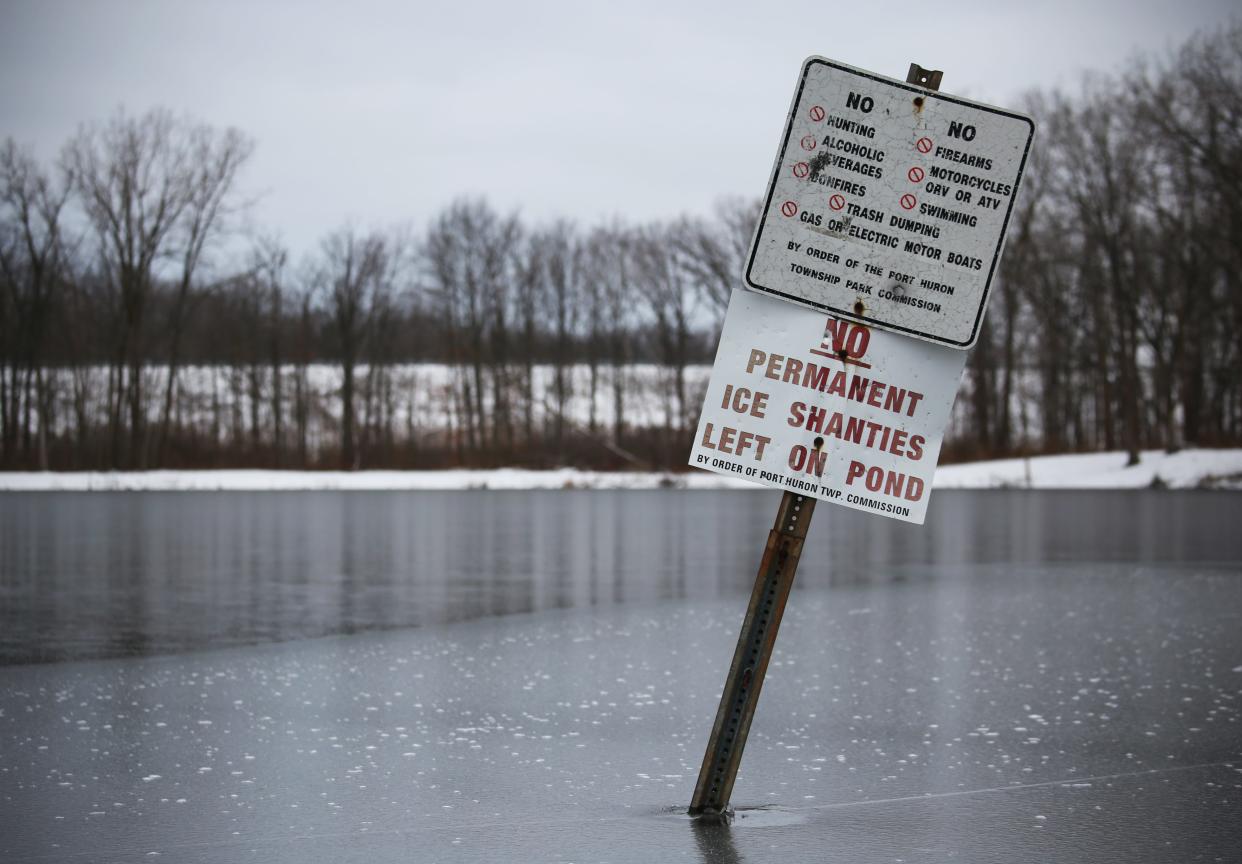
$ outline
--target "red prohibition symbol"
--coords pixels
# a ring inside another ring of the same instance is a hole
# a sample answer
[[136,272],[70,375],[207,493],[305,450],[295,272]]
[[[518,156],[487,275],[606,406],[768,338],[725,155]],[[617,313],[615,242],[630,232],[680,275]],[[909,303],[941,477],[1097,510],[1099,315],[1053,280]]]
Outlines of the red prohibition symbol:
[[908,178],[911,182],[918,183],[924,179],[925,173],[923,169],[918,166],[913,166],[908,172]]
[[792,217],[796,215],[798,211],[798,207],[796,203],[792,201],[787,201],[782,204],[781,211],[785,217]]
[[825,110],[820,106],[817,105],[810,108],[809,113],[810,119],[816,122],[824,121],[825,115]]
[[807,135],[802,138],[800,143],[803,149],[809,151],[816,149],[818,142],[817,138],[812,135]]
[[839,194],[833,194],[829,200],[829,206],[835,211],[839,211],[845,206],[846,202],[843,196]]
[[933,143],[931,139],[927,137],[920,137],[916,143],[916,147],[920,153],[926,153],[930,152],[933,146]]
[[908,193],[901,196],[900,200],[900,204],[904,209],[909,210],[913,209],[916,205],[917,201],[914,195]]
[[800,178],[804,178],[808,176],[809,172],[809,165],[804,162],[799,162],[793,166],[792,171],[795,177]]

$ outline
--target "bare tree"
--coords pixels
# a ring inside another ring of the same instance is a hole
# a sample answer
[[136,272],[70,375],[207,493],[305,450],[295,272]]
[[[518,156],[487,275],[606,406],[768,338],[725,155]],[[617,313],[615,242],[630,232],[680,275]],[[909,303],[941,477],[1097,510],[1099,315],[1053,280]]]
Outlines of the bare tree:
[[612,445],[614,451],[631,458],[623,449],[626,407],[627,369],[633,354],[631,339],[635,321],[634,301],[637,290],[633,281],[636,269],[636,238],[630,229],[618,223],[593,230],[587,239],[590,284],[589,299],[588,361],[591,365],[591,393],[592,409],[590,431],[595,434],[594,407],[596,399],[596,364],[604,359],[608,360],[613,420]]
[[97,237],[99,258],[116,306],[116,333],[113,351],[114,399],[111,415],[114,464],[121,462],[122,402],[128,410],[129,466],[142,467],[145,463],[145,402],[143,372],[149,349],[146,322],[150,299],[163,265],[175,255],[180,255],[181,277],[175,335],[177,339],[186,295],[206,244],[213,235],[239,167],[251,150],[248,141],[233,129],[219,135],[208,128],[177,120],[167,110],[155,109],[137,118],[119,111],[106,125],[84,127],[65,149],[65,162],[70,166],[89,222]]
[[553,411],[552,416],[552,445],[558,457],[564,453],[568,402],[572,395],[573,342],[580,312],[583,276],[580,245],[572,226],[568,222],[560,221],[547,228],[544,234],[543,266],[546,288],[542,295],[545,302],[545,315],[550,327]]
[[609,368],[609,389],[613,420],[609,438],[600,441],[604,448],[628,464],[646,469],[653,463],[630,451],[625,445],[631,364],[637,354],[636,338],[645,324],[642,314],[643,301],[638,287],[641,269],[642,233],[617,222],[591,231],[587,241],[591,265],[588,272],[594,283],[589,295],[591,323],[588,333],[588,361],[591,365],[591,437],[597,437],[593,406],[597,398],[596,363],[606,361]]
[[717,202],[714,220],[683,218],[672,227],[670,236],[680,264],[721,319],[734,289],[741,287],[746,258],[761,210],[761,203],[758,199],[727,198]]
[[[427,272],[427,291],[442,309],[450,360],[461,380],[460,396],[469,447],[474,454],[487,449],[496,436],[496,423],[488,424],[486,407],[489,378],[493,384],[491,403],[507,415],[507,354],[509,302],[509,288],[515,273],[515,257],[521,234],[517,216],[500,216],[483,201],[461,201],[453,203],[431,226],[423,246],[423,258]],[[502,429],[508,428],[509,420],[499,421]]]
[[614,230],[616,255],[615,266],[606,282],[605,303],[608,321],[607,336],[609,352],[612,360],[613,432],[614,445],[619,448],[624,447],[627,381],[628,369],[633,353],[633,332],[636,326],[632,300],[635,292],[633,280],[637,266],[635,259],[635,239],[631,230]]
[[44,471],[48,468],[48,430],[50,425],[51,388],[47,373],[47,342],[63,274],[65,247],[61,219],[71,189],[68,176],[49,177],[28,153],[22,152],[10,138],[0,145],[0,211],[3,219],[0,237],[0,336],[6,347],[0,350],[0,377],[0,462],[8,466],[16,459],[19,426],[24,450],[30,452],[32,405],[37,419],[37,466]]
[[[1143,66],[1126,76],[1127,107],[1136,117],[1141,134],[1156,145],[1164,171],[1154,186],[1161,191],[1152,204],[1170,262],[1166,287],[1174,299],[1172,309],[1161,309],[1175,326],[1170,332],[1169,374],[1176,382],[1182,417],[1181,439],[1199,443],[1205,436],[1209,412],[1217,411],[1215,426],[1222,429],[1239,420],[1229,416],[1229,402],[1237,409],[1236,381],[1242,378],[1242,353],[1235,335],[1242,327],[1242,250],[1237,239],[1242,232],[1242,23],[1236,22],[1216,33],[1194,37],[1179,50],[1168,64],[1155,71]],[[1148,330],[1148,343],[1161,340],[1163,332]],[[1212,379],[1230,383],[1210,394]],[[1165,406],[1166,423],[1172,423],[1172,406]],[[1235,337],[1218,338],[1220,328]]]
[[667,373],[665,417],[664,463],[668,466],[679,460],[672,454],[681,447],[673,441],[682,437],[690,425],[686,373],[692,347],[691,317],[692,313],[692,282],[674,245],[669,242],[667,232],[654,225],[640,236],[637,246],[637,261],[639,268],[639,290],[653,321],[653,337],[659,358]]
[[545,237],[541,234],[528,235],[519,252],[515,276],[514,296],[515,310],[520,330],[521,348],[522,384],[521,388],[524,441],[528,448],[533,448],[536,440],[534,417],[537,399],[534,368],[540,350],[541,324],[541,311],[544,305],[543,292],[546,287],[543,279]]
[[293,418],[295,429],[297,464],[304,469],[310,465],[309,440],[310,406],[310,393],[308,369],[313,350],[314,330],[312,307],[314,294],[313,281],[307,280],[306,287],[297,294],[297,316],[294,328],[295,335],[294,348],[295,353]]
[[253,143],[235,128],[219,132],[206,125],[183,126],[174,127],[173,134],[183,138],[189,161],[186,183],[184,209],[173,240],[179,247],[176,251],[179,267],[166,331],[169,335],[167,370],[159,436],[156,447],[156,463],[161,462],[168,435],[180,366],[184,325],[195,284],[208,244],[225,228],[224,223],[237,205],[233,198],[238,173],[253,151]]
[[367,338],[374,310],[385,303],[393,285],[395,256],[390,241],[379,233],[361,234],[349,226],[331,234],[323,241],[317,281],[325,300],[336,341],[337,354],[342,370],[341,405],[341,465],[347,469],[357,469],[360,465],[356,445],[355,382],[356,369]]
[[278,240],[269,236],[258,240],[251,254],[251,269],[255,275],[256,287],[263,294],[267,311],[266,324],[267,359],[271,386],[270,410],[272,421],[273,456],[277,467],[282,464],[286,442],[284,396],[284,376],[285,348],[283,334],[284,326],[284,303],[286,294],[285,273],[288,260],[288,251]]

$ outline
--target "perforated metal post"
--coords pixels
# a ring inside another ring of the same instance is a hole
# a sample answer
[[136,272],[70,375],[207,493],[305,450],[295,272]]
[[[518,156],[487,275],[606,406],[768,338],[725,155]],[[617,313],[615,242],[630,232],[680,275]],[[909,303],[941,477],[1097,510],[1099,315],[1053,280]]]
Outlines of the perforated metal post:
[[695,789],[689,812],[695,816],[721,816],[727,814],[730,797],[768,665],[814,508],[816,499],[786,491],[783,495],[774,526],[769,534]]

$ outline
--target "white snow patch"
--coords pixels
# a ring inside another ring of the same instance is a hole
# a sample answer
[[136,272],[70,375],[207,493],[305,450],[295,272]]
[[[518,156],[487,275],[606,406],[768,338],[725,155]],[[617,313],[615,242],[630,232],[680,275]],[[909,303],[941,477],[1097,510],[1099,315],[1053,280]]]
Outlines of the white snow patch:
[[1170,454],[1157,450],[1141,452],[1139,464],[1126,468],[1127,456],[1122,451],[996,460],[945,466],[937,470],[935,488],[1123,489],[1148,487],[1161,484],[1171,488],[1204,487],[1242,489],[1242,448],[1229,449],[1192,449]]

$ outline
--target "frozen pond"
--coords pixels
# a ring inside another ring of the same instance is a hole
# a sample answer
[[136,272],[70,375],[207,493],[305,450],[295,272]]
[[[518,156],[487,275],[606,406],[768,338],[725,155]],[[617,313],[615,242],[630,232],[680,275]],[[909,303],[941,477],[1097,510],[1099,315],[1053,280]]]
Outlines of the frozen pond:
[[[633,602],[712,598],[749,590],[779,492],[623,491],[164,493],[0,493],[0,664],[175,652],[379,629],[431,625],[498,615]],[[1242,563],[1242,495],[1214,492],[1106,491],[1098,492],[936,491],[926,527],[913,526],[825,505],[818,508],[795,590],[929,577],[924,564],[1084,562]]]
[[[473,861],[658,862],[1235,860],[1242,841],[1242,495],[1194,493],[937,493],[924,530],[820,507],[733,797],[742,814],[731,829],[697,830],[680,810],[688,801],[775,498],[775,493],[621,493],[472,494],[3,496],[4,624],[59,644],[60,654],[183,651],[214,640],[284,640],[302,634],[420,624],[416,627],[164,656],[0,667],[0,861]],[[96,610],[49,613],[34,571]],[[123,604],[140,598],[121,626],[144,637],[130,645],[96,622]]]

